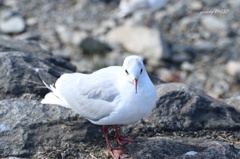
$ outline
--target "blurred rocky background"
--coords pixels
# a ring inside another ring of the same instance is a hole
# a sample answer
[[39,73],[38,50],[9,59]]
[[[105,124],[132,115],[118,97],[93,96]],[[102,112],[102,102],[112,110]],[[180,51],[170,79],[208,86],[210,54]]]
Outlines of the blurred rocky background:
[[59,159],[82,158],[109,158],[105,151],[106,145],[101,133],[101,128],[92,124],[71,111],[61,107],[44,105],[40,104],[40,100],[48,91],[42,84],[35,72],[35,68],[41,68],[56,77],[66,72],[91,72],[110,65],[121,65],[124,58],[129,55],[136,54],[144,57],[146,66],[150,74],[166,82],[176,82],[168,84],[157,84],[158,96],[157,108],[153,111],[152,115],[137,123],[121,127],[124,134],[136,136],[141,142],[128,144],[126,148],[129,153],[125,158],[212,158],[239,158],[240,154],[240,110],[239,106],[240,100],[240,1],[234,0],[223,1],[219,0],[167,0],[164,6],[152,13],[134,13],[125,17],[119,17],[120,13],[119,6],[120,0],[0,0],[0,158],[55,158]]
[[157,11],[151,17],[151,24],[145,24],[146,17],[137,20],[134,16],[124,19],[116,20],[116,16],[119,11],[118,6],[120,0],[55,0],[51,1],[45,0],[36,1],[20,0],[3,0],[0,4],[0,34],[0,39],[36,41],[56,56],[68,59],[76,66],[78,71],[83,71],[90,72],[105,66],[114,65],[121,65],[124,57],[130,54],[138,54],[145,57],[149,71],[165,81],[176,81],[183,82],[203,90],[208,94],[214,97],[230,97],[235,95],[239,95],[240,67],[239,59],[240,53],[239,45],[240,41],[240,16],[239,12],[240,2],[233,0],[226,1],[214,0],[210,2],[206,0],[183,0],[179,1],[175,0],[167,1],[165,7]]

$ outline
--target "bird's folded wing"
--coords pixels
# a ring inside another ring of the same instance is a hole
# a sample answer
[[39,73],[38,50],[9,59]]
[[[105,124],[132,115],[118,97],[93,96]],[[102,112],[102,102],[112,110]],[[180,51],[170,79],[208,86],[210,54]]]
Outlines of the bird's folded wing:
[[69,106],[71,108],[82,116],[88,119],[95,121],[99,120],[104,117],[108,116],[110,113],[114,111],[115,105],[112,103],[116,103],[116,100],[118,100],[119,94],[118,90],[115,87],[114,83],[116,80],[116,70],[110,74],[107,70],[101,70],[95,73],[89,75],[81,74],[82,73],[66,74],[62,75],[56,82],[56,90],[58,95],[60,99],[64,100]]

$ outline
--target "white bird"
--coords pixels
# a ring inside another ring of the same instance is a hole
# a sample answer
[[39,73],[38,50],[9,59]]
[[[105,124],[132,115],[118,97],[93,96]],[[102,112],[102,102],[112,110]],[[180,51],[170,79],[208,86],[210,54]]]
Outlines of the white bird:
[[129,14],[136,12],[146,12],[150,13],[155,11],[161,8],[165,5],[165,0],[121,0],[121,1],[119,5],[119,10],[120,10],[117,16],[119,18],[121,18],[127,16]]
[[109,150],[113,158],[117,159],[120,155],[126,153],[121,149],[113,149],[110,144],[107,133],[108,133],[106,125],[114,125],[115,131],[115,137],[120,145],[123,146],[123,142],[134,142],[133,138],[125,137],[119,137],[117,124],[127,124],[135,122],[141,119],[150,113],[155,106],[157,97],[156,93],[156,89],[150,79],[144,66],[142,58],[138,56],[129,56],[124,61],[123,66],[112,66],[104,68],[90,74],[74,73],[64,74],[56,81],[55,85],[49,85],[42,79],[44,84],[51,90],[40,103],[46,104],[57,104],[71,109],[87,119],[94,124],[101,125]]

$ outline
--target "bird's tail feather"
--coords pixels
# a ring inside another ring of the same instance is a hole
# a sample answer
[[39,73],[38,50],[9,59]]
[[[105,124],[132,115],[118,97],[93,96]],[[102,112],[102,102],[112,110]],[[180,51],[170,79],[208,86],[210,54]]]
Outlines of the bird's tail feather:
[[41,69],[38,69],[37,72],[44,85],[50,90],[53,91],[45,95],[44,99],[40,102],[43,104],[54,104],[69,108],[69,107],[64,100],[59,97],[61,97],[58,92],[54,86],[57,79],[58,78],[54,77]]
[[64,105],[64,103],[56,96],[51,92],[47,94],[46,94],[44,98],[41,102],[43,104],[53,104],[60,105],[66,107],[66,105]]

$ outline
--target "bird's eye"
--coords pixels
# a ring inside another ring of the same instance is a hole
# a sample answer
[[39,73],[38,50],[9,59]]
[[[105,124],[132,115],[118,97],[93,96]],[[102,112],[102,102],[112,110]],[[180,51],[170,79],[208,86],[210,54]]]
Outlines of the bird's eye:
[[143,69],[141,69],[140,71],[140,75],[142,73]]
[[129,74],[127,70],[125,70],[126,74],[128,75]]

